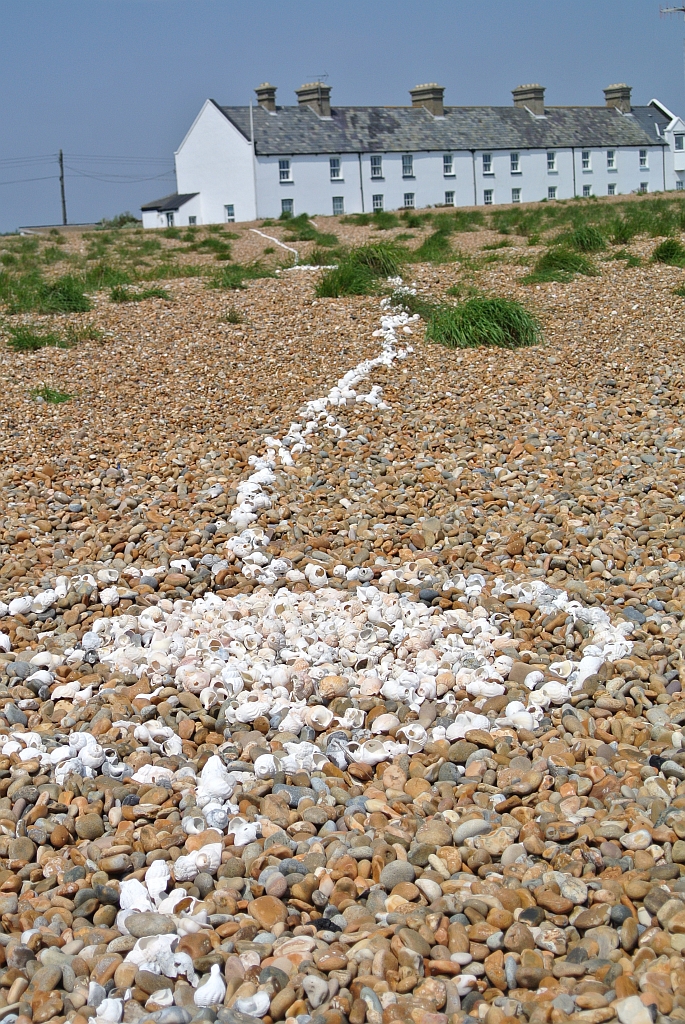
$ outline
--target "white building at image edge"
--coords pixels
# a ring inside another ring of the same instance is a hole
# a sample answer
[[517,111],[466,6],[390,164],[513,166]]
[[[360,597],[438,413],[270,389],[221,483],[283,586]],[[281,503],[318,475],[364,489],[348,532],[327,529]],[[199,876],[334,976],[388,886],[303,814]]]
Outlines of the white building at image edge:
[[525,84],[514,89],[512,107],[445,107],[443,87],[433,83],[410,89],[411,107],[331,107],[330,86],[317,82],[296,89],[298,105],[277,106],[276,88],[266,83],[256,88],[257,105],[226,107],[207,99],[175,155],[177,192],[142,206],[143,226],[149,228],[255,220],[288,214],[333,215],[436,206],[475,206],[684,189],[685,183],[685,122],[654,98],[647,106],[631,106],[631,88],[622,83],[605,88],[605,106],[545,106],[543,86]]

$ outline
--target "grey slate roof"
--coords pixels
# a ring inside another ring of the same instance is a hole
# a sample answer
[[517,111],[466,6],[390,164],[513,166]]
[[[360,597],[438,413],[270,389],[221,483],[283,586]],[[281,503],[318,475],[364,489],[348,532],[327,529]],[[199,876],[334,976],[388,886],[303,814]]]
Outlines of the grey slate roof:
[[195,197],[198,193],[180,194],[174,193],[160,199],[146,203],[139,208],[144,211],[149,210],[154,210],[162,212],[177,210],[189,200]]
[[[255,150],[258,155],[364,152],[403,152],[586,147],[652,146],[665,144],[654,128],[661,116],[653,107],[634,107],[629,115],[607,107],[547,107],[544,118],[535,117],[526,109],[514,107],[445,107],[444,118],[434,118],[424,107],[334,107],[331,118],[320,118],[309,106],[278,106],[275,115],[258,106],[253,108]],[[215,105],[246,138],[250,140],[250,108]]]

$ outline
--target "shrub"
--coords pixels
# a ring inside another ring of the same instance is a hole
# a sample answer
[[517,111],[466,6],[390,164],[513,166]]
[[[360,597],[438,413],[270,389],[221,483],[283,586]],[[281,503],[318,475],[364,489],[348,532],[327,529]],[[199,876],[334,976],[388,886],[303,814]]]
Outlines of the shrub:
[[137,302],[152,298],[159,298],[167,300],[172,298],[166,289],[159,287],[154,287],[136,291],[130,291],[126,288],[122,286],[116,286],[111,289],[110,296],[110,301],[118,303]]
[[107,229],[115,229],[125,227],[131,225],[139,226],[143,222],[129,211],[125,211],[111,219],[102,218],[98,225],[98,228]]
[[680,241],[674,238],[667,238],[655,248],[652,254],[652,261],[664,264],[681,267],[685,265],[685,248]]
[[517,301],[496,297],[473,297],[456,306],[440,305],[434,307],[427,319],[426,338],[453,348],[470,348],[484,345],[511,349],[538,344],[541,339],[541,328],[538,320]]
[[15,351],[36,351],[45,347],[67,348],[68,346],[57,332],[40,330],[30,325],[22,325],[15,327],[11,327],[7,330],[9,334],[8,347]]
[[597,271],[591,260],[584,254],[559,246],[555,246],[542,254],[535,263],[533,272],[523,279],[524,283],[561,282],[569,282],[577,273],[589,276],[596,276]]
[[70,400],[73,395],[44,384],[39,387],[32,389],[31,394],[33,398],[40,398],[46,402],[53,404],[59,404]]

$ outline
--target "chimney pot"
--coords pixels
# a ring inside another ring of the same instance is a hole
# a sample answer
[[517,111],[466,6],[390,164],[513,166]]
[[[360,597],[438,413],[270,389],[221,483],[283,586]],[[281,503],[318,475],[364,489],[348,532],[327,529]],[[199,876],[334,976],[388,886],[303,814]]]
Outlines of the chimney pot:
[[306,105],[311,107],[320,117],[331,117],[330,97],[331,87],[321,82],[315,82],[302,85],[296,92],[298,99],[298,104],[302,106]]
[[532,84],[520,85],[512,90],[514,106],[521,108],[528,108],[534,115],[543,116],[545,112],[544,99],[545,88],[537,83]]
[[265,81],[255,89],[258,104],[266,110],[272,112],[276,112],[276,87]]
[[624,113],[630,113],[631,109],[631,87],[623,83],[616,83],[604,89],[605,101],[606,107],[613,107]]
[[410,92],[412,100],[412,107],[425,107],[434,117],[440,117],[444,116],[444,88],[436,83],[428,83],[415,86]]

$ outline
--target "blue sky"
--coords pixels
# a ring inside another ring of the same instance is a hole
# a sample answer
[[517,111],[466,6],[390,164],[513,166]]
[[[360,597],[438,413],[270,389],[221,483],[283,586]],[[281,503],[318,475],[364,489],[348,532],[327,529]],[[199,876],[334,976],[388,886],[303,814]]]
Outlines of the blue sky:
[[540,0],[352,0],[337,4],[295,0],[57,0],[0,0],[0,232],[12,231],[19,225],[59,222],[60,215],[56,154],[60,146],[65,153],[69,221],[88,222],[129,209],[174,190],[173,154],[206,97],[228,105],[249,103],[255,86],[266,79],[278,86],[279,103],[295,103],[294,89],[326,71],[334,104],[409,104],[408,90],[419,82],[438,81],[445,86],[447,104],[510,104],[512,87],[523,82],[542,82],[549,104],[602,104],[604,86],[621,80],[632,84],[635,103],[646,103],[655,95],[676,112],[685,113],[682,16],[661,17],[655,0],[575,0],[567,4]]

